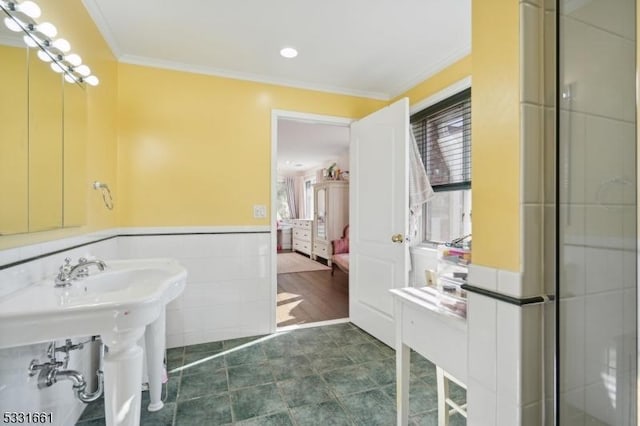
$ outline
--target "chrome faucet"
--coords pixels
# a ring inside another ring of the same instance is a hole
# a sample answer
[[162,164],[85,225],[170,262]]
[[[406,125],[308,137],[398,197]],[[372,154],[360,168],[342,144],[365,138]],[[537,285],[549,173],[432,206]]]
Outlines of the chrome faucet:
[[55,287],[63,287],[70,286],[72,281],[89,276],[89,267],[94,264],[102,272],[107,266],[105,262],[97,259],[93,260],[88,260],[85,258],[80,258],[77,265],[71,265],[71,258],[65,258],[65,264],[59,268],[59,272],[55,279]]

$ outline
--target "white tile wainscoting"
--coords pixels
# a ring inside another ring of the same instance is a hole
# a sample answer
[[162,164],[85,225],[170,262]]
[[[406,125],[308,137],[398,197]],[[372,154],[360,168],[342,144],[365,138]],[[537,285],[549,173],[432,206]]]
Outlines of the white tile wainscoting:
[[[107,230],[92,234],[0,251],[0,266],[19,263],[0,270],[0,297],[25,287],[39,280],[54,276],[66,256],[76,261],[79,257],[90,255],[103,259],[128,259],[150,257],[169,257],[177,259],[189,272],[186,288],[182,295],[167,307],[167,346],[172,347],[268,333],[274,323],[270,279],[271,260],[269,227],[183,227],[177,228],[132,228]],[[48,343],[0,350],[0,410],[8,411],[52,412],[54,425],[74,424],[85,406],[74,397],[70,382],[62,382],[43,390],[37,389],[37,377],[28,378],[27,368],[32,359],[44,360]],[[86,376],[92,375],[88,351],[72,352],[69,368],[78,370]]]
[[467,387],[469,419],[473,419],[473,424],[505,426],[518,425],[526,426],[543,424],[543,365],[542,338],[543,322],[542,315],[545,304],[531,304],[520,306],[475,293],[468,293],[468,382]]
[[127,259],[150,257],[170,257],[178,260],[188,271],[187,285],[182,295],[167,306],[167,347],[174,347],[269,333],[274,320],[272,307],[270,275],[271,261],[271,235],[267,232],[238,231],[225,233],[200,234],[195,232],[169,235],[173,231],[163,230],[164,235],[140,235],[136,229],[125,231],[136,235],[118,237],[118,256]]

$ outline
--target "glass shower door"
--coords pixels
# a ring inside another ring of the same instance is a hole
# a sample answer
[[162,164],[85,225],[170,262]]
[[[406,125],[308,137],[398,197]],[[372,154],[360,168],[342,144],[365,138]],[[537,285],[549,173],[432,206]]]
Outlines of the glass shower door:
[[636,96],[636,0],[558,0],[557,27],[556,159],[557,163],[556,196],[556,252],[558,269],[556,275],[556,402],[556,425],[636,425],[637,307]]

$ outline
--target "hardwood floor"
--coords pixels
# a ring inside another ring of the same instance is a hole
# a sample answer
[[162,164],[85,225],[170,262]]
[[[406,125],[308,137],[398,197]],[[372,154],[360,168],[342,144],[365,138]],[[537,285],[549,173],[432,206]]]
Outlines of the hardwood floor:
[[348,291],[348,275],[337,269],[332,277],[331,271],[313,271],[294,273],[278,274],[277,279],[278,283],[277,306],[277,326],[282,327],[291,325],[345,318],[349,316],[348,309],[349,302]]

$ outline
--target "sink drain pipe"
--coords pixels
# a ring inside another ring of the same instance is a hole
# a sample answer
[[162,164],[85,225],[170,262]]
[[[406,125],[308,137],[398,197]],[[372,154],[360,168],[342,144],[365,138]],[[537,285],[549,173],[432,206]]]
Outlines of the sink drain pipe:
[[[69,352],[73,350],[81,349],[85,346],[82,342],[74,346],[69,338],[64,347],[56,347],[54,342],[49,346],[48,353],[49,361],[39,365],[37,360],[33,360],[29,367],[30,376],[34,376],[39,370],[38,383],[38,389],[49,387],[58,382],[64,380],[68,380],[72,382],[72,388],[77,398],[81,401],[87,403],[97,400],[103,394],[103,371],[104,345],[99,336],[94,336],[91,341],[98,341],[99,347],[99,366],[96,372],[98,382],[97,389],[93,392],[87,392],[87,382],[83,374],[75,370],[66,369],[69,359]],[[56,352],[65,352],[65,357],[64,361],[57,361],[56,356]]]
[[73,383],[72,388],[79,400],[86,403],[92,402],[98,399],[103,394],[103,369],[104,345],[100,339],[99,341],[99,366],[96,372],[98,382],[97,385],[97,389],[93,392],[86,392],[87,382],[82,374],[75,370],[61,370],[55,369],[51,370],[52,376],[50,380],[52,384],[56,383],[61,380],[69,380]]

